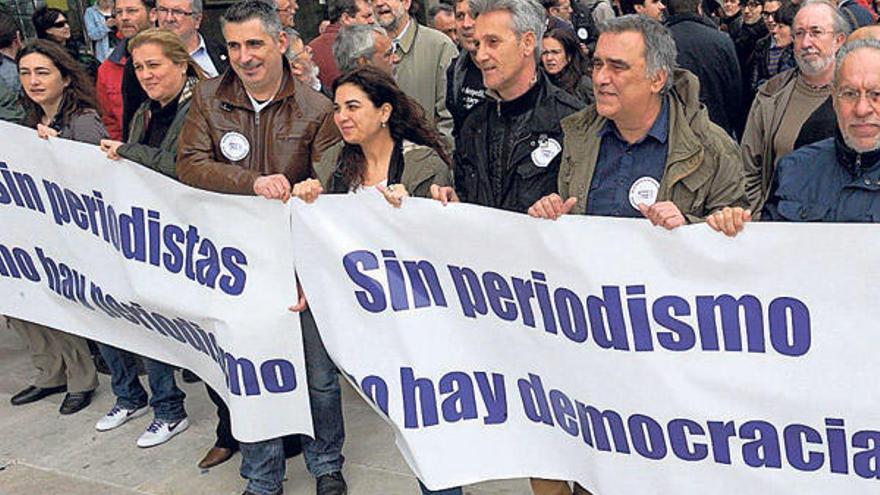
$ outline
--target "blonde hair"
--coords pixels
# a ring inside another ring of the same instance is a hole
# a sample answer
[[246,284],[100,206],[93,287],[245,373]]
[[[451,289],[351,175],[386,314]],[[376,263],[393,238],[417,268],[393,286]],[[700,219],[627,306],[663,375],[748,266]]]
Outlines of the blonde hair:
[[138,47],[148,44],[153,44],[159,46],[162,50],[164,55],[176,64],[187,64],[187,75],[196,77],[201,80],[206,79],[204,72],[191,57],[177,34],[167,30],[158,28],[150,28],[139,33],[129,41],[128,48],[130,54]]

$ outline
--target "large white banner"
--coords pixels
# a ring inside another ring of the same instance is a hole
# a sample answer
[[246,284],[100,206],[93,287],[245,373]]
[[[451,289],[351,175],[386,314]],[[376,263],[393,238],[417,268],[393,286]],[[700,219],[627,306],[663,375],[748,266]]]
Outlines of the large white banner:
[[192,189],[131,162],[107,160],[97,147],[59,139],[39,140],[34,130],[0,122],[0,314],[26,319],[117,346],[195,371],[229,403],[235,437],[245,442],[294,433],[312,434],[299,318],[286,309],[296,298],[288,207],[279,202],[217,194]]
[[880,309],[878,294],[880,229],[870,225],[751,225],[736,239],[726,238],[699,224],[665,232],[642,220],[566,217],[556,222],[472,206],[407,199],[401,209],[393,209],[379,195],[323,196],[313,205],[295,204],[293,221],[298,272],[330,355],[395,427],[399,447],[418,476],[434,489],[490,479],[529,476],[577,481],[597,494],[871,494],[880,492],[880,422],[874,390],[880,370]]

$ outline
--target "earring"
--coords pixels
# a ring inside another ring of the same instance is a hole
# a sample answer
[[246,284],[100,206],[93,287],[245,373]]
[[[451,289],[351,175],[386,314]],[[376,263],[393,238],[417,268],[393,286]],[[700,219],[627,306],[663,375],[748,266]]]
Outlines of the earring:
[[383,122],[380,123],[380,127],[382,128],[386,128],[387,127],[387,123],[383,121]]

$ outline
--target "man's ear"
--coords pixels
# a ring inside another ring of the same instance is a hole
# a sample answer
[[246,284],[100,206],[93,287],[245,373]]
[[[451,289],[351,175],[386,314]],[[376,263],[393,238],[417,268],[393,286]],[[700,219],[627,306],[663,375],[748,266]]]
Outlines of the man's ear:
[[659,94],[665,86],[668,79],[669,75],[667,71],[662,69],[655,72],[651,79],[651,91],[655,94]]

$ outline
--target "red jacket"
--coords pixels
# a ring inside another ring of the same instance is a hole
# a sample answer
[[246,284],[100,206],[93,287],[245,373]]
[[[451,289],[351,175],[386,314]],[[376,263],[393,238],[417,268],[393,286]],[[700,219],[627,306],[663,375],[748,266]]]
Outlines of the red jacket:
[[96,84],[97,97],[103,122],[110,138],[117,141],[122,141],[123,98],[122,93],[122,83],[124,67],[126,62],[125,51],[125,43],[121,42],[114,50],[99,66]]
[[319,69],[319,78],[324,88],[329,91],[332,87],[333,82],[340,76],[332,51],[332,47],[340,27],[338,22],[329,25],[324,33],[311,41],[308,46],[312,49],[313,60]]

